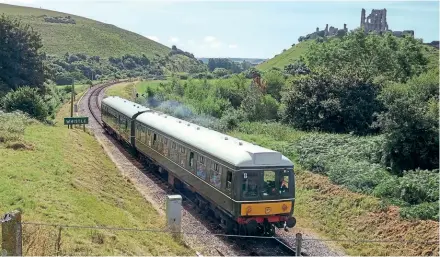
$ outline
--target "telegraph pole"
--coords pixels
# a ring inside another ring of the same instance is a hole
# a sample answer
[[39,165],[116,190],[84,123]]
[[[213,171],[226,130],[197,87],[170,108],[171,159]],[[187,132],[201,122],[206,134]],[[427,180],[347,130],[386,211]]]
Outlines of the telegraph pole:
[[[71,116],[69,117],[73,117],[73,110],[74,94],[74,79],[72,79],[72,83],[71,98]],[[71,130],[73,127],[73,125],[70,125]]]

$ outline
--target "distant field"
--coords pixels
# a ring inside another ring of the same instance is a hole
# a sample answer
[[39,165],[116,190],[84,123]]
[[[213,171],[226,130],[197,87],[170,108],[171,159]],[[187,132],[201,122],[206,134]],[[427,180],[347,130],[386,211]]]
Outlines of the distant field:
[[305,41],[299,43],[282,53],[281,53],[275,57],[264,62],[256,66],[257,69],[264,71],[271,69],[272,67],[276,67],[282,69],[287,65],[294,62],[296,60],[303,54],[306,52],[311,42],[312,41]]
[[[69,108],[67,103],[56,116],[57,126],[50,126],[37,123],[27,126],[18,142],[23,142],[30,150],[15,150],[6,148],[6,144],[0,144],[1,171],[0,176],[0,214],[21,208],[24,221],[56,224],[119,227],[146,229],[163,229],[165,225],[165,218],[159,215],[150,203],[145,200],[128,180],[124,178],[93,136],[78,130],[71,130],[62,124],[63,117],[68,116]],[[189,256],[195,254],[177,242],[169,235],[162,233],[99,230],[93,229],[75,229],[63,228],[61,234],[60,255],[179,255]],[[23,225],[23,254],[40,256],[45,255],[57,255],[55,249],[58,227]],[[22,122],[8,119],[16,127]],[[6,120],[0,116],[1,123],[0,132]]]
[[156,54],[165,55],[171,50],[165,46],[135,33],[107,24],[81,17],[70,15],[76,22],[76,24],[68,24],[50,23],[44,22],[42,15],[55,16],[67,16],[68,14],[41,9],[0,4],[0,14],[2,13],[20,18],[24,23],[28,23],[37,31],[41,34],[43,42],[43,51],[56,55],[63,55],[67,52],[72,53],[84,53],[88,55],[95,55],[103,57],[118,56],[126,54],[134,54],[138,55],[143,53],[147,56],[151,57]]

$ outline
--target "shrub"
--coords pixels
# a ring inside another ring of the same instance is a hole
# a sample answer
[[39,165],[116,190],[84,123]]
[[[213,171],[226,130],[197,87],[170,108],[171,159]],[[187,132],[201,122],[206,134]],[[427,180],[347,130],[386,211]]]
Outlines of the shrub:
[[386,135],[383,146],[384,158],[384,164],[392,168],[395,173],[401,174],[403,170],[415,169],[419,168],[424,169],[433,169],[438,167],[439,163],[438,104],[439,90],[438,71],[432,71],[412,79],[405,84],[396,83],[386,86],[380,95],[380,99],[386,108],[387,112],[382,113],[379,117],[378,124]]
[[417,205],[405,207],[400,208],[400,216],[409,219],[421,219],[425,220],[429,219],[434,220],[439,220],[439,201],[435,201],[437,202],[426,203],[422,203]]
[[36,89],[26,86],[17,89],[8,93],[3,99],[3,106],[5,110],[9,112],[11,111],[20,110],[27,113],[36,118],[40,120],[44,120],[48,114],[48,108],[42,97],[41,97]]
[[357,134],[364,134],[372,132],[371,125],[373,122],[373,114],[381,110],[380,102],[376,98],[379,92],[379,87],[375,85],[363,82],[355,78],[351,77],[336,76],[327,74],[317,74],[319,73],[301,77],[292,81],[292,88],[283,96],[283,102],[285,105],[285,121],[292,124],[297,128],[305,130],[318,130],[341,133],[346,132],[354,132]]

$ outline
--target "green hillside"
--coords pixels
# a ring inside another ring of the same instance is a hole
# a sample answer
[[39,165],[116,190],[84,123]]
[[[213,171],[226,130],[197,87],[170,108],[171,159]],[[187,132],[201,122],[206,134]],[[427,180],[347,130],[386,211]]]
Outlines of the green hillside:
[[143,53],[150,58],[156,54],[164,55],[170,52],[169,48],[163,45],[137,34],[117,27],[113,25],[103,23],[82,17],[71,15],[71,18],[75,20],[76,24],[51,23],[44,21],[44,15],[53,17],[60,16],[64,17],[69,16],[69,14],[34,8],[15,6],[14,5],[0,4],[0,13],[16,17],[33,27],[42,36],[43,46],[43,50],[49,54],[62,55],[67,52],[72,53],[84,53],[88,55],[94,55],[102,57],[119,56],[126,54],[134,54],[138,55]]
[[[255,67],[262,71],[270,70],[273,66],[280,69],[284,69],[285,66],[292,63],[305,53],[313,41],[314,40],[309,40],[298,43],[294,46],[271,59],[268,60]],[[425,46],[425,54],[429,61],[429,67],[438,67],[438,62],[439,50],[431,46]]]
[[264,71],[271,69],[273,67],[284,69],[284,66],[294,62],[296,60],[303,54],[305,53],[312,41],[304,41],[299,43],[294,46],[271,59],[268,60],[256,66],[257,69]]

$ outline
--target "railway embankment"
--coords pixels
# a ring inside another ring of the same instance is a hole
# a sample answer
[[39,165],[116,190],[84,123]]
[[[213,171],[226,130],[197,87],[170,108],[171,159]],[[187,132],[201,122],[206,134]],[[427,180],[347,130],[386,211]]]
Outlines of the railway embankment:
[[10,134],[15,142],[0,143],[0,214],[21,208],[23,222],[36,223],[41,225],[23,224],[23,255],[30,255],[192,255],[196,253],[168,235],[163,233],[123,231],[99,229],[67,228],[59,228],[55,224],[71,225],[137,228],[156,230],[164,229],[165,219],[136,189],[134,185],[123,176],[96,140],[94,136],[79,129],[68,129],[63,123],[63,118],[70,115],[70,103],[62,107],[57,116],[55,125],[46,125],[39,122],[29,122],[18,117],[1,118],[2,122],[7,122],[12,127],[20,127],[14,135]]

